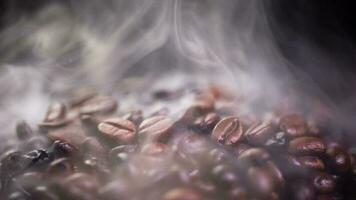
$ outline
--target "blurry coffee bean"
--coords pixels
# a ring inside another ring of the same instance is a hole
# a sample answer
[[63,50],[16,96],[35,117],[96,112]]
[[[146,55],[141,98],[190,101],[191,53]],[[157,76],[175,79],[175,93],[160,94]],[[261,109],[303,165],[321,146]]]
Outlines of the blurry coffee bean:
[[194,121],[193,126],[197,128],[199,130],[203,132],[209,133],[209,131],[211,131],[218,122],[220,119],[219,115],[218,115],[215,113],[211,112],[203,116],[199,117]]
[[59,158],[61,159],[57,159],[50,163],[47,169],[47,173],[52,176],[55,175],[61,175],[59,176],[67,175],[73,172],[74,172],[74,167],[71,161],[67,158]]
[[111,149],[111,151],[109,153],[109,157],[111,161],[117,162],[126,161],[124,160],[128,159],[129,155],[134,153],[137,149],[137,146],[135,145],[121,145]]
[[203,116],[208,112],[198,106],[193,105],[187,108],[187,109],[183,111],[182,115],[179,117],[178,122],[184,126],[186,126],[193,125],[195,120]]
[[150,118],[146,119],[140,124],[139,129],[139,133],[140,141],[160,141],[168,138],[170,134],[171,129],[172,129],[174,124],[172,120],[170,118],[163,116],[155,116]]
[[80,113],[83,114],[99,114],[110,113],[115,112],[118,106],[117,102],[112,98],[108,96],[95,96],[90,99],[84,102],[80,109]]
[[313,186],[308,183],[304,182],[297,182],[292,185],[293,190],[289,193],[286,195],[290,197],[291,194],[293,200],[315,200],[316,196],[316,192]]
[[253,124],[247,129],[244,135],[249,143],[257,145],[262,145],[266,143],[268,139],[270,139],[272,136],[274,129],[273,131],[272,123],[268,122],[269,121],[265,121],[263,122],[257,122]]
[[272,176],[268,171],[263,168],[259,167],[250,167],[247,173],[248,177],[248,181],[252,190],[256,196],[260,197],[262,198],[267,197],[275,191],[275,186],[274,184],[275,182]]
[[212,133],[212,139],[220,144],[231,145],[235,144],[242,138],[243,132],[242,124],[240,122],[238,118],[234,117],[228,117],[221,120],[221,121],[217,123]]
[[222,187],[227,186],[231,186],[238,183],[240,180],[240,179],[237,173],[233,170],[226,166],[221,164],[216,166],[212,169],[212,173],[214,177],[214,178],[217,182],[217,184],[221,184],[220,186]]
[[325,169],[325,165],[323,161],[319,158],[315,156],[305,156],[295,157],[291,156],[290,158],[289,156],[289,162],[294,165],[300,167],[317,170],[323,170]]
[[316,137],[312,137],[306,136],[305,137],[301,137],[291,140],[288,147],[288,151],[293,154],[320,154],[325,153],[326,149],[326,145],[324,141],[321,139]]
[[290,137],[298,137],[302,136],[306,134],[306,123],[305,121],[300,115],[296,114],[289,114],[285,115],[280,118],[279,125],[280,129],[286,133]]
[[184,153],[190,155],[194,156],[197,158],[195,159],[202,158],[202,157],[207,151],[209,147],[209,144],[205,137],[195,134],[190,134],[192,135],[188,135],[182,136],[178,144],[178,149]]
[[276,187],[279,188],[283,187],[285,184],[285,180],[281,171],[276,165],[273,161],[267,161],[264,167],[270,172],[273,177],[274,178]]
[[141,150],[141,153],[148,155],[154,156],[157,155],[157,156],[161,154],[166,153],[169,149],[170,148],[166,145],[165,144],[156,142],[157,143],[150,143],[143,146]]
[[140,110],[135,110],[137,111],[132,111],[124,116],[123,117],[123,118],[132,122],[138,127],[141,123],[143,120],[143,112]]
[[336,185],[335,181],[331,175],[326,173],[318,173],[313,177],[312,181],[313,185],[316,189],[318,191],[321,193],[330,193],[334,191]]
[[238,157],[245,151],[253,147],[250,147],[252,146],[243,143],[239,143],[235,145],[234,144],[233,149],[234,153],[236,156],[237,157]]
[[169,191],[165,194],[163,196],[162,200],[202,200],[204,199],[203,196],[196,191],[192,189],[188,188],[176,188]]
[[48,109],[44,119],[43,121],[46,122],[50,122],[59,121],[63,120],[66,114],[66,109],[64,104],[57,102],[55,102],[50,105]]
[[327,162],[328,166],[333,172],[340,173],[344,173],[348,171],[350,169],[351,165],[351,157],[346,150],[345,150],[340,147],[334,146],[335,147],[330,147],[328,146],[326,153],[328,157],[328,161]]
[[236,186],[232,188],[231,188],[228,193],[228,199],[235,200],[247,200],[248,198],[247,191],[244,187],[240,186]]
[[90,154],[92,155],[105,157],[108,151],[108,149],[101,144],[96,137],[87,137],[80,145],[79,150],[80,148],[81,154]]
[[21,140],[25,140],[33,136],[34,135],[33,131],[29,125],[24,121],[21,121],[16,124],[16,132],[17,138]]
[[99,187],[99,183],[98,182],[94,177],[87,174],[81,173],[75,173],[65,178],[65,179],[62,184],[62,186],[65,190],[62,192],[66,191],[66,194],[67,198],[72,199],[70,198],[79,199],[92,200],[96,199],[95,195],[97,192]]
[[131,121],[120,118],[111,118],[104,121],[98,125],[98,130],[106,137],[114,139],[119,143],[124,144],[131,143],[135,138],[137,133],[135,124]]
[[251,148],[247,150],[246,150],[238,157],[238,161],[246,165],[253,165],[258,164],[256,165],[261,165],[267,162],[270,158],[270,156],[268,152],[261,148]]
[[36,186],[31,192],[31,199],[42,200],[58,200],[60,199],[54,192],[50,191],[47,187],[43,186]]

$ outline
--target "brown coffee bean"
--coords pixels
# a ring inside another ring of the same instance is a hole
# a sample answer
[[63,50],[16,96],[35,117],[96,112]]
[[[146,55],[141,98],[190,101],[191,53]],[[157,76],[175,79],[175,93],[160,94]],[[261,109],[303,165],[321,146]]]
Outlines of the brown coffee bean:
[[115,112],[118,106],[117,102],[112,98],[107,96],[93,96],[95,97],[91,98],[83,103],[83,104],[80,108],[80,113],[83,114],[101,114],[110,113]]
[[304,136],[306,137],[301,137],[294,139],[291,141],[290,142],[288,148],[289,153],[296,154],[320,154],[325,153],[326,149],[326,145],[324,141],[321,139],[316,137]]
[[239,143],[235,145],[234,144],[233,149],[234,155],[238,158],[243,152],[253,147],[250,147],[252,146],[243,143]]
[[170,118],[163,116],[155,116],[145,120],[140,124],[139,129],[139,137],[141,141],[159,141],[167,139],[169,136],[174,124],[172,120]]
[[279,125],[280,129],[286,133],[290,137],[297,137],[304,136],[306,133],[306,123],[305,121],[300,115],[296,114],[289,114],[282,116],[279,121]]
[[230,145],[236,144],[242,138],[243,132],[242,124],[240,122],[238,118],[234,117],[228,117],[223,119],[219,122],[218,123],[213,130],[212,137],[213,140],[221,144]]
[[88,137],[80,144],[79,148],[82,154],[89,154],[97,156],[101,156],[103,157],[107,154],[108,150],[108,149],[105,148],[102,143],[100,143],[96,137]]
[[257,197],[262,197],[260,198],[269,197],[275,190],[275,182],[270,172],[269,172],[265,169],[261,167],[250,167],[247,173],[248,177],[248,181],[252,190]]
[[328,148],[326,152],[326,153],[328,157],[328,163],[327,161],[328,166],[333,172],[340,173],[344,173],[348,171],[350,169],[351,165],[351,157],[346,150],[345,151],[342,147],[334,146],[330,146],[330,148],[328,144]]
[[329,193],[333,192],[336,186],[335,180],[333,178],[330,174],[324,173],[317,173],[312,179],[313,186],[317,189],[316,190],[320,192],[321,193]]
[[57,102],[55,102],[50,105],[45,116],[44,122],[56,122],[63,120],[66,114],[66,109],[64,104]]
[[195,119],[193,124],[198,130],[207,132],[211,131],[218,122],[219,122],[220,118],[216,113],[211,112],[203,116],[199,117],[196,119]]
[[274,129],[273,131],[273,128],[272,123],[267,121],[263,121],[265,122],[256,122],[249,127],[246,131],[244,135],[249,143],[257,145],[262,145],[266,143],[268,139],[269,139],[272,137]]
[[292,156],[288,158],[290,163],[296,166],[305,168],[310,169],[319,170],[321,171],[325,169],[325,165],[323,161],[319,158],[315,156],[306,156],[294,157]]
[[261,148],[251,148],[246,150],[238,157],[238,161],[248,165],[261,165],[267,162],[270,158],[270,156],[268,152]]
[[131,143],[135,138],[137,133],[135,124],[131,121],[120,118],[109,118],[98,125],[98,129],[104,136],[117,140],[118,143],[124,144]]
[[265,167],[271,174],[273,177],[274,178],[276,187],[279,188],[283,187],[285,185],[285,181],[282,173],[281,170],[277,167],[273,161],[267,161]]
[[221,164],[216,166],[212,169],[212,174],[217,183],[217,184],[221,184],[225,186],[231,186],[235,185],[240,182],[240,178],[236,171],[232,169],[226,165]]
[[16,124],[16,132],[17,138],[21,140],[25,140],[28,139],[34,135],[33,131],[29,125],[24,121],[21,121]]
[[193,123],[196,119],[204,116],[207,112],[207,111],[198,106],[194,105],[191,106],[187,108],[187,109],[183,111],[182,115],[179,117],[178,122],[179,122],[185,126],[193,125],[195,123]]
[[162,200],[202,200],[204,199],[203,196],[196,191],[192,189],[188,188],[176,188],[169,191],[165,194],[163,196]]

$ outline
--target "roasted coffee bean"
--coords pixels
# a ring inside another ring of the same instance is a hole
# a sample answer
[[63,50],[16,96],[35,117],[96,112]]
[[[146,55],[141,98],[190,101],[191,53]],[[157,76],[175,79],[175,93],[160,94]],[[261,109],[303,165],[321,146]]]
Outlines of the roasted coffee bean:
[[118,106],[117,102],[112,98],[107,96],[95,96],[90,99],[84,102],[80,109],[80,113],[83,114],[102,114],[115,112]]
[[272,176],[270,172],[265,169],[261,167],[250,167],[247,173],[248,177],[248,181],[252,190],[257,197],[266,198],[264,197],[269,197],[275,190],[275,181]]
[[72,162],[67,158],[59,158],[50,163],[47,169],[47,172],[50,176],[57,175],[61,176],[70,174],[74,172],[74,167]]
[[326,145],[324,141],[321,139],[316,137],[312,137],[306,136],[305,137],[301,137],[291,140],[288,147],[288,151],[293,154],[305,154],[303,155],[312,154],[320,154],[325,153],[326,149]]
[[169,191],[165,194],[163,196],[162,200],[202,200],[204,199],[203,196],[196,191],[192,189],[188,188],[176,188]]
[[222,188],[224,186],[231,186],[238,183],[240,181],[240,177],[238,175],[234,170],[230,168],[225,165],[217,165],[212,169],[212,173],[214,177],[218,184],[221,184]]
[[79,148],[81,152],[81,154],[88,154],[98,156],[105,157],[106,153],[107,155],[108,150],[107,148],[103,146],[103,144],[99,142],[97,138],[93,137],[88,137],[82,142],[84,143],[81,143]]
[[212,139],[217,142],[221,144],[230,145],[236,144],[237,142],[241,140],[243,134],[243,130],[242,125],[238,118],[234,117],[229,117],[222,119],[215,127],[212,134]]
[[279,125],[280,129],[286,133],[290,137],[297,137],[304,136],[306,133],[306,123],[305,121],[300,115],[296,114],[289,114],[285,115],[280,118]]
[[270,139],[272,135],[274,130],[273,129],[272,123],[267,121],[263,121],[265,122],[257,122],[255,123],[247,129],[244,135],[249,143],[257,145],[262,145],[266,143],[268,139]]
[[178,150],[188,155],[194,156],[197,159],[206,153],[209,148],[209,144],[207,140],[202,136],[196,134],[192,134],[190,135],[185,135],[181,137],[179,142],[178,145]]
[[270,156],[268,152],[261,148],[251,148],[247,150],[246,150],[238,157],[238,161],[246,165],[253,165],[257,164],[258,165],[262,165],[266,163],[270,158]]
[[289,156],[289,162],[294,165],[300,167],[317,170],[323,170],[325,169],[325,165],[323,161],[319,158],[315,156],[305,156],[295,157],[291,156],[290,158]]
[[250,147],[252,146],[243,143],[239,143],[233,146],[233,151],[235,156],[238,157],[245,151],[253,147]]
[[211,112],[203,116],[199,117],[196,119],[195,120],[193,126],[199,130],[200,131],[204,132],[209,133],[209,131],[211,131],[218,122],[220,119],[219,115],[218,115],[215,113]]
[[170,134],[174,124],[172,120],[170,118],[163,116],[154,116],[143,121],[139,127],[139,136],[141,141],[159,141],[164,140],[168,138]]
[[317,173],[312,179],[313,186],[317,189],[316,190],[320,192],[321,193],[330,193],[334,191],[336,185],[335,181],[331,175],[326,173]]
[[106,137],[114,139],[119,143],[123,144],[132,143],[135,138],[137,133],[135,124],[131,121],[120,118],[111,118],[106,120],[98,125],[98,130]]
[[333,172],[340,173],[344,173],[348,171],[350,169],[351,165],[351,157],[348,153],[348,152],[340,147],[335,146],[333,147],[328,147],[326,153],[328,157],[328,163],[327,161],[328,166]]
[[285,180],[281,171],[276,165],[273,161],[267,161],[264,167],[270,172],[273,177],[274,178],[276,187],[279,188],[283,187],[285,184]]
[[52,148],[52,150],[56,158],[64,157],[68,157],[75,156],[78,154],[78,149],[71,144],[67,142],[58,140],[57,140],[53,143]]
[[16,132],[17,138],[21,140],[25,140],[28,139],[34,135],[33,131],[29,125],[24,121],[21,121],[16,124]]
[[45,116],[44,122],[52,122],[59,121],[63,120],[66,114],[66,109],[64,104],[57,102],[55,102],[50,105]]

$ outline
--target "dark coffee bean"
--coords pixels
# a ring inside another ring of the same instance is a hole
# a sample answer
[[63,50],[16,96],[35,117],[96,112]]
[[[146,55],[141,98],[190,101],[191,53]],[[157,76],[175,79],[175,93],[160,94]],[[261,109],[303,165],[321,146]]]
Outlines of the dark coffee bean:
[[137,133],[135,124],[131,121],[120,118],[111,118],[106,120],[98,125],[98,130],[106,137],[114,139],[119,143],[123,144],[132,143],[135,138]]
[[215,127],[212,134],[212,139],[217,142],[221,144],[230,145],[236,144],[237,142],[241,140],[243,134],[243,130],[242,125],[238,119],[239,118],[233,117],[228,117],[223,119],[215,126]]
[[125,115],[123,118],[127,120],[131,121],[138,127],[141,123],[143,120],[143,114],[141,110],[135,110],[137,111],[133,111]]
[[176,188],[169,191],[165,194],[163,196],[162,200],[202,200],[204,199],[203,196],[196,191],[192,189],[188,188]]
[[28,139],[34,135],[33,131],[29,125],[24,121],[21,121],[16,124],[16,134],[18,139],[22,140],[26,140]]
[[118,106],[117,102],[112,98],[107,96],[96,96],[84,102],[80,109],[80,113],[83,114],[99,114],[110,113],[115,112]]
[[304,136],[306,133],[306,123],[305,121],[300,115],[296,114],[289,114],[285,115],[280,118],[279,125],[280,129],[286,133],[290,137],[297,137]]
[[194,156],[197,158],[201,157],[200,158],[204,155],[205,155],[209,148],[209,144],[205,137],[196,134],[192,134],[190,135],[185,135],[180,138],[178,145],[178,150],[188,155]]
[[315,156],[305,156],[295,157],[291,156],[290,158],[289,156],[289,162],[294,165],[300,167],[317,170],[323,170],[325,169],[325,165],[323,161],[319,158]]
[[319,173],[315,175],[314,176],[312,180],[313,185],[316,189],[318,191],[321,193],[329,193],[333,192],[336,186],[335,180],[333,178],[330,174],[324,173]]
[[270,158],[270,156],[268,152],[261,148],[250,148],[242,153],[238,158],[238,161],[246,165],[262,165],[266,163]]
[[139,136],[141,141],[159,141],[167,139],[170,135],[171,129],[172,129],[174,124],[172,120],[170,118],[163,116],[155,116],[145,120],[140,124],[139,129]]
[[252,190],[256,196],[263,198],[265,197],[269,197],[275,190],[275,182],[270,172],[269,172],[265,169],[261,167],[250,167],[247,173],[248,177],[248,181]]
[[269,121],[265,121],[263,122],[257,122],[255,123],[247,129],[244,135],[249,143],[257,145],[262,145],[266,143],[268,139],[270,139],[272,136],[274,129],[273,131],[272,123],[268,122]]
[[203,132],[209,133],[209,131],[211,131],[213,129],[220,119],[219,115],[218,115],[215,113],[211,112],[201,117],[199,117],[194,121],[193,126],[197,128],[199,130]]
[[350,169],[351,165],[351,157],[346,150],[345,150],[340,147],[334,146],[335,147],[330,147],[328,146],[326,153],[328,157],[328,163],[327,161],[328,166],[333,172],[340,173],[344,173],[348,171]]
[[292,185],[293,190],[289,193],[286,195],[290,197],[290,195],[293,196],[292,200],[315,200],[316,196],[316,192],[313,186],[307,183],[303,182],[297,182]]
[[217,184],[221,184],[221,187],[229,186],[229,187],[233,185],[238,183],[241,180],[236,172],[225,165],[217,165],[212,169],[212,173],[214,177],[214,178],[217,182]]
[[34,150],[25,154],[24,156],[25,160],[29,163],[28,166],[29,167],[36,168],[40,167],[40,168],[45,166],[50,163],[53,159],[53,156],[49,154],[46,150],[40,149],[36,150]]
[[50,163],[47,169],[47,174],[51,175],[49,176],[57,175],[61,176],[66,175],[68,175],[74,172],[74,167],[72,162],[67,158],[59,158],[61,159],[57,159]]
[[289,144],[288,151],[293,154],[320,154],[325,153],[326,149],[326,145],[324,141],[321,139],[316,137],[312,137],[307,136],[303,137],[300,137],[292,140]]
[[71,144],[67,142],[58,140],[57,140],[53,143],[52,150],[56,158],[64,157],[68,157],[75,156],[78,154],[78,149]]
[[52,122],[59,121],[63,120],[66,114],[66,109],[64,104],[57,102],[55,102],[50,105],[45,116],[44,122]]

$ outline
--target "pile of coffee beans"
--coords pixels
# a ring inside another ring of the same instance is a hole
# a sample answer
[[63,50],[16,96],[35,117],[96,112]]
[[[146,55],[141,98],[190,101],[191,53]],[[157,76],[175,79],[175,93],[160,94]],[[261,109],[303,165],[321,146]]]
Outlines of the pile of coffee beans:
[[[276,200],[280,199],[301,200],[327,200],[356,199],[356,153],[353,147],[338,141],[329,127],[316,124],[304,117],[302,113],[274,113],[268,117],[238,113],[238,102],[215,87],[204,90],[153,91],[151,97],[151,101],[146,101],[142,109],[128,111],[120,107],[118,101],[112,97],[89,93],[76,95],[64,103],[56,102],[50,105],[43,121],[36,127],[31,127],[24,121],[19,122],[16,127],[17,145],[11,144],[1,147],[0,184],[0,199],[5,200],[119,200],[123,199],[132,200],[212,200],[216,199],[239,200]],[[158,102],[162,105],[178,105],[178,100],[185,101],[183,108],[162,107],[148,114],[152,102]]]

